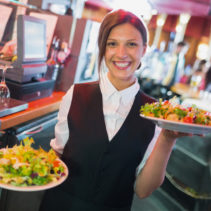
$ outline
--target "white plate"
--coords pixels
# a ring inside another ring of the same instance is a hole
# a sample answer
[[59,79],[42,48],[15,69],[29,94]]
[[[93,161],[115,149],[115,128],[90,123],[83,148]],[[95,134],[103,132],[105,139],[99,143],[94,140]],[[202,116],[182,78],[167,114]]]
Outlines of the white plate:
[[17,186],[12,186],[14,185],[0,183],[0,187],[6,189],[16,191],[28,192],[35,191],[39,191],[49,189],[55,187],[59,185],[65,181],[67,177],[69,172],[68,173],[68,169],[66,165],[63,161],[60,160],[60,161],[62,164],[64,168],[64,171],[65,175],[60,178],[60,179],[55,182],[52,182],[45,185],[39,186],[29,186],[25,187]]
[[211,133],[211,126],[208,126],[196,124],[186,123],[173,121],[161,119],[160,118],[152,117],[147,116],[140,114],[140,116],[146,119],[148,119],[152,121],[158,126],[165,129],[182,132],[185,133],[197,134],[199,135]]

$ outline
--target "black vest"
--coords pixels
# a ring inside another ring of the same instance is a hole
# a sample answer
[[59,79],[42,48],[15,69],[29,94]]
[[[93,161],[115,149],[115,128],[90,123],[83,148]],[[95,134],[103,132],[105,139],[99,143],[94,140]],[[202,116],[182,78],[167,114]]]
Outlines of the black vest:
[[[110,142],[106,130],[103,112],[102,97],[98,83],[76,84],[74,89],[72,102],[68,116],[68,123],[70,135],[68,142],[65,146],[62,158],[69,168],[69,178],[58,188],[67,194],[82,200],[100,207],[110,207],[109,211],[113,208],[130,207],[134,191],[135,172],[137,167],[143,158],[145,152],[154,134],[154,125],[151,121],[144,119],[139,116],[140,106],[148,102],[155,102],[152,98],[139,91],[137,95],[130,111],[125,121],[120,129]],[[96,211],[104,210],[98,208]],[[72,211],[76,209],[68,209]]]

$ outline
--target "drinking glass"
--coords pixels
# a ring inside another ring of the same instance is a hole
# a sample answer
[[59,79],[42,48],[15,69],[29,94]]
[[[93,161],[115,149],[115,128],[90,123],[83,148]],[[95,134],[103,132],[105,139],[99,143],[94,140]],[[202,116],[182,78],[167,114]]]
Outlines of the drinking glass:
[[194,74],[191,78],[191,80],[190,85],[193,92],[197,92],[198,90],[202,79],[201,76],[195,76]]
[[10,93],[9,89],[6,84],[5,78],[6,70],[11,66],[9,65],[0,63],[0,68],[2,71],[0,85],[0,102],[3,103],[7,100],[6,99],[10,98]]

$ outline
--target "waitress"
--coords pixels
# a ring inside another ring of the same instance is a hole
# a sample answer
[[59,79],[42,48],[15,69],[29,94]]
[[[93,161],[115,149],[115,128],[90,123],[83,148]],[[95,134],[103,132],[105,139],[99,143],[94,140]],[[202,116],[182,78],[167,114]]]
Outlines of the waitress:
[[157,140],[154,148],[143,168],[140,172],[136,174],[136,169],[141,162],[149,144],[152,140],[155,133],[155,125],[151,121],[144,119],[139,116],[139,111],[142,104],[155,102],[155,100],[143,93],[140,89],[137,78],[135,76],[135,71],[141,66],[141,59],[145,54],[147,46],[147,30],[141,19],[129,12],[122,10],[116,10],[106,15],[100,27],[98,42],[99,52],[98,60],[99,72],[99,81],[73,85],[66,93],[61,104],[58,116],[58,122],[55,128],[55,138],[51,142],[52,148],[58,153],[69,168],[69,176],[63,184],[47,191],[41,204],[40,211],[56,211],[60,210],[65,211],[130,211],[134,190],[138,197],[143,198],[147,197],[157,188],[162,184],[165,174],[166,166],[176,138],[185,134],[180,134],[166,130],[161,131]]

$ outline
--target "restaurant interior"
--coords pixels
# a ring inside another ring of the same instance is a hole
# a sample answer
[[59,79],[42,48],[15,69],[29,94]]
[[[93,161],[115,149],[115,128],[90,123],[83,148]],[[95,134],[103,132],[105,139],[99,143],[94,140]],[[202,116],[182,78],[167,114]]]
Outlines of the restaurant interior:
[[[72,84],[98,80],[97,59],[97,36],[100,24],[105,15],[112,10],[120,8],[130,10],[145,21],[149,31],[149,39],[147,51],[143,59],[141,67],[137,70],[136,74],[142,90],[156,99],[173,100],[185,106],[195,106],[211,113],[211,0],[132,0],[128,1],[110,0],[0,0],[0,95],[0,99],[8,99],[0,102],[0,148],[13,146],[28,136],[36,140],[34,148],[41,146],[46,150],[50,149],[49,142],[54,136],[54,127],[56,123],[59,106],[63,96]],[[150,197],[140,200],[135,195],[131,211],[211,211],[211,133],[207,133],[203,136],[197,134],[191,137],[182,137],[177,140],[169,161],[164,182]],[[25,192],[13,191],[0,188],[0,211],[9,211],[20,210],[37,211],[43,192]],[[173,59],[179,42],[185,43],[185,47],[181,54],[183,62],[181,66],[182,73],[177,81],[167,83],[173,65],[177,64]]]

